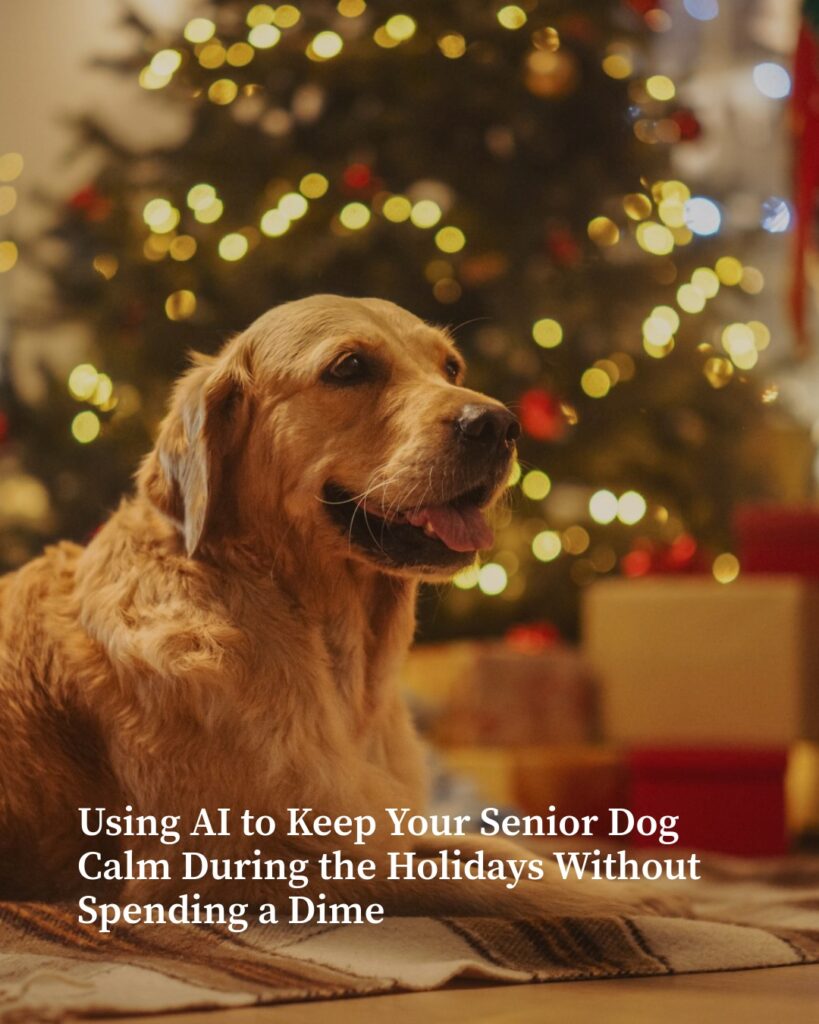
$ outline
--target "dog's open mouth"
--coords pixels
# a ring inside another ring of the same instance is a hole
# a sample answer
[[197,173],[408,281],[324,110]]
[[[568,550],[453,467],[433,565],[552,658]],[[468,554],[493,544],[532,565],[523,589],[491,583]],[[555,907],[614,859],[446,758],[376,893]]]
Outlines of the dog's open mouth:
[[493,540],[493,531],[485,520],[483,510],[491,498],[493,488],[487,483],[482,483],[443,503],[389,511],[374,509],[335,483],[329,481],[324,487],[324,501],[333,520],[347,535],[351,543],[377,560],[398,567],[430,567],[459,566],[469,564],[477,551],[489,547]]

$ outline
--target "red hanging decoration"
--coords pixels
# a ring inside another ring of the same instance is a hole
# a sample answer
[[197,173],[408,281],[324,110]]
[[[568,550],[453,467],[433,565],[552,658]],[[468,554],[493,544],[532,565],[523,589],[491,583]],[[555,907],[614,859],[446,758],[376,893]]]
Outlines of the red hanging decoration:
[[76,192],[68,201],[69,206],[83,215],[87,221],[100,221],[106,219],[111,211],[112,205],[111,200],[99,192],[94,186],[90,185]]
[[535,652],[559,646],[562,640],[559,629],[551,622],[545,621],[543,622],[529,623],[512,626],[506,631],[505,640],[508,645],[516,650],[528,652]]
[[537,440],[544,441],[558,440],[566,433],[566,421],[558,399],[552,394],[540,388],[533,388],[526,391],[521,397],[519,411],[522,428],[527,435]]
[[370,169],[366,164],[360,163],[356,163],[347,167],[343,175],[343,180],[344,184],[348,189],[359,190],[365,189],[372,183],[372,174]]
[[817,38],[817,27],[809,17],[811,5],[806,4],[795,56],[792,104],[794,143],[794,206],[795,210],[794,253],[790,301],[798,351],[804,355],[808,346],[806,306],[806,261],[808,249],[814,246],[813,225],[819,189],[819,42]]
[[680,134],[680,141],[692,141],[700,137],[702,133],[702,127],[700,122],[692,111],[685,109],[680,109],[671,115],[671,120],[676,124]]
[[561,226],[552,229],[549,233],[547,239],[548,250],[555,262],[563,266],[575,266],[580,262],[582,254],[581,248],[577,240],[569,229]]

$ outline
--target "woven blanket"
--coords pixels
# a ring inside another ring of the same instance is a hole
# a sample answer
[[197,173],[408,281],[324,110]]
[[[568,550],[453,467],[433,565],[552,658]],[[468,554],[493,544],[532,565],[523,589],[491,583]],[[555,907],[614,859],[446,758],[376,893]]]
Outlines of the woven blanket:
[[253,924],[239,935],[219,926],[118,926],[107,935],[76,923],[76,908],[34,904],[0,904],[0,1021],[54,1021],[65,1017],[220,1008],[438,988],[460,977],[507,983],[561,981],[733,970],[819,962],[819,859],[766,862],[712,861],[703,880],[687,883],[694,918],[643,916],[528,920],[392,918],[379,925],[321,927]]

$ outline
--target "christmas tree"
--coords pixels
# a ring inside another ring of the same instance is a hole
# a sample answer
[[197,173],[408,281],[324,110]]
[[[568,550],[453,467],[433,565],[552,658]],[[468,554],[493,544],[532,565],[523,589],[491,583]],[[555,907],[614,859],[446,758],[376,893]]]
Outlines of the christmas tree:
[[10,567],[51,536],[88,537],[125,489],[162,413],[170,380],[184,368],[190,348],[208,352],[275,303],[320,291],[386,297],[430,320],[449,325],[471,364],[469,383],[508,402],[521,418],[520,467],[485,563],[426,601],[427,635],[499,630],[514,622],[548,620],[571,632],[578,588],[607,573],[706,564],[722,552],[719,573],[731,577],[730,512],[737,499],[764,492],[763,481],[738,451],[737,439],[774,395],[748,374],[768,339],[759,321],[725,324],[715,313],[717,292],[753,281],[718,233],[719,208],[670,176],[669,151],[699,133],[696,117],[678,104],[671,79],[647,71],[644,48],[662,13],[654,4],[616,0],[523,2],[519,5],[418,0],[404,9],[389,0],[312,0],[275,6],[220,0],[172,39],[161,39],[134,13],[127,15],[136,37],[133,59],[109,62],[111,72],[135,75],[157,104],[179,106],[189,119],[178,145],[132,154],[113,130],[90,115],[78,126],[78,146],[98,148],[102,163],[94,181],[56,209],[52,235],[25,255],[46,268],[54,285],[56,320],[82,319],[93,332],[87,358],[64,380],[49,376],[47,400],[33,407],[22,401],[7,373],[3,403],[6,444],[26,476],[48,488],[44,514],[0,517],[0,555]]

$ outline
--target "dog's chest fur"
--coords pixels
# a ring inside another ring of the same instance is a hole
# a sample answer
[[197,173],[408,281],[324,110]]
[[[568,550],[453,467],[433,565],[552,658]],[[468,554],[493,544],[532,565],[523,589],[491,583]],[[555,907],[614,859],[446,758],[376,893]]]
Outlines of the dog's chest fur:
[[[175,554],[175,535],[154,512],[136,502],[123,505],[86,550],[63,544],[4,581],[0,589],[0,684],[6,709],[0,712],[4,734],[18,736],[16,764],[5,765],[7,798],[0,806],[0,825],[37,833],[26,808],[37,807],[37,817],[60,822],[57,860],[76,864],[71,819],[77,805],[131,804],[140,812],[194,815],[200,806],[246,808],[256,813],[281,814],[287,806],[308,807],[330,814],[368,813],[386,806],[420,806],[424,787],[419,742],[395,683],[397,652],[406,651],[413,629],[414,585],[347,567],[357,580],[323,573],[292,589],[273,572],[258,574],[225,573]],[[59,873],[51,843],[33,842],[46,870]]]

